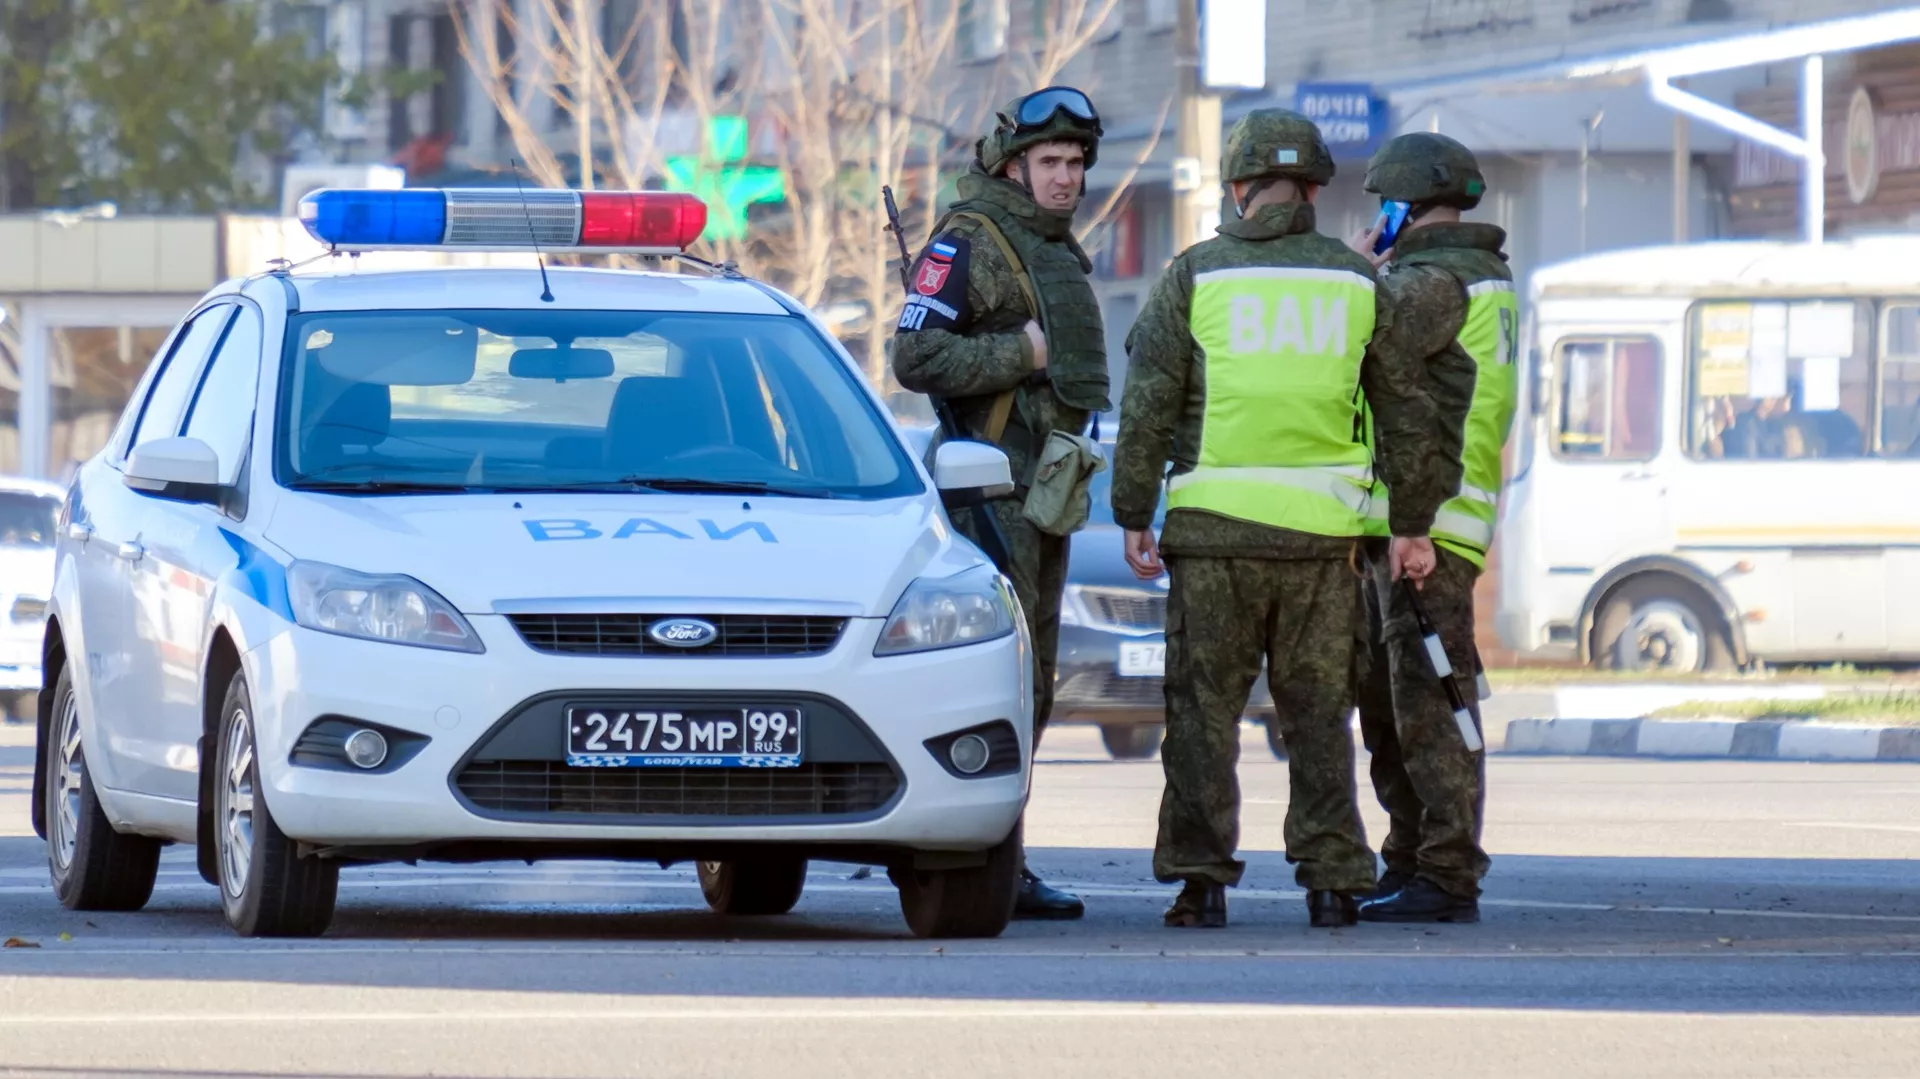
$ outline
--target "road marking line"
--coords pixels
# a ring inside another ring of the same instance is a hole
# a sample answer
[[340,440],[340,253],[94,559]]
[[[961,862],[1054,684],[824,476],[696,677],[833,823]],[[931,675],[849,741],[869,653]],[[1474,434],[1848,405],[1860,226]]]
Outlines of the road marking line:
[[1851,822],[1823,821],[1812,821],[1810,822],[1782,822],[1785,826],[1805,828],[1830,828],[1884,831],[1901,833],[1920,834],[1920,826]]

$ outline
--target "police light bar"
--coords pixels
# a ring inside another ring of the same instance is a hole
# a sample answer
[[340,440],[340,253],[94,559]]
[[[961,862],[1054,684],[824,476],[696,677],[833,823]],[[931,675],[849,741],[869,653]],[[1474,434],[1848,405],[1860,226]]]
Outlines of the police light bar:
[[585,252],[671,255],[682,251],[704,232],[708,209],[696,195],[668,192],[583,192],[549,189],[322,189],[304,196],[299,204],[299,218],[312,237],[338,251],[457,249],[497,251]]

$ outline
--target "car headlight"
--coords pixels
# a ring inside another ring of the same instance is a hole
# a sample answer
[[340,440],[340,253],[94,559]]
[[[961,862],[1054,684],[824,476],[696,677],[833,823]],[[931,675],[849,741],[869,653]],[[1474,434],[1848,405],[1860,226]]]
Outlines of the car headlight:
[[371,575],[316,562],[296,561],[288,569],[289,602],[297,623],[309,629],[351,637],[429,648],[475,653],[486,651],[475,630],[450,603],[415,578],[403,575]]
[[982,566],[943,578],[919,578],[906,589],[884,625],[874,652],[876,656],[898,655],[973,644],[1008,636],[1015,631],[1018,608],[1002,576],[991,566]]

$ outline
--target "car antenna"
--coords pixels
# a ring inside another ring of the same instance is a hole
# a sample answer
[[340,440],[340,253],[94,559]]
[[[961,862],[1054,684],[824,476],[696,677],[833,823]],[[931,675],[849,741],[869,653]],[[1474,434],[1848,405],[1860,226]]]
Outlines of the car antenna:
[[529,237],[535,252],[543,286],[541,301],[550,303],[554,301],[544,261],[544,255],[540,250],[530,213],[525,200],[524,188],[522,184],[517,159],[510,159],[523,212],[529,232]]

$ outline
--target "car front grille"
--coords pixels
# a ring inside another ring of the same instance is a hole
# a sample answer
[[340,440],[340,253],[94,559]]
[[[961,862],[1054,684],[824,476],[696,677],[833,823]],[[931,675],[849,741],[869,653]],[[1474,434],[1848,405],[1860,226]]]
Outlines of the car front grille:
[[713,769],[572,767],[561,761],[474,761],[457,773],[457,789],[481,812],[517,816],[586,816],[643,820],[666,817],[827,819],[871,814],[887,805],[901,786],[893,769],[884,763],[815,763],[792,768]]
[[1085,671],[1070,677],[1055,693],[1056,704],[1103,705],[1135,705],[1159,708],[1164,706],[1164,680],[1159,677],[1124,677],[1111,672]]
[[686,658],[762,656],[803,656],[824,654],[834,648],[848,621],[841,617],[733,615],[699,616],[718,630],[714,641],[700,647],[686,648],[661,644],[648,635],[647,628],[659,620],[686,616],[658,614],[517,614],[509,617],[528,646],[545,653],[599,656],[647,656],[670,655]]
[[1097,624],[1104,627],[1149,631],[1158,631],[1164,628],[1168,597],[1136,590],[1081,587],[1080,596]]

